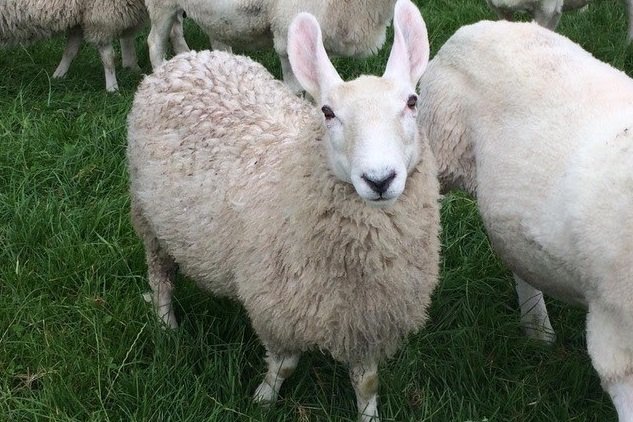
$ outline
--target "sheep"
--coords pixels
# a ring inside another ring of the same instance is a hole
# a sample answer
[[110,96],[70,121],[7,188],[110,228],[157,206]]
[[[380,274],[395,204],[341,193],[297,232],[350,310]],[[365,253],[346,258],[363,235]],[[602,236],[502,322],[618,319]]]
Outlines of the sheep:
[[203,2],[192,0],[146,0],[151,22],[151,30],[148,37],[151,64],[155,68],[164,61],[166,40],[169,28],[177,13],[184,9],[189,17],[199,24],[210,37],[214,49],[230,50],[229,46],[245,48],[268,48],[273,47],[280,57],[283,79],[294,92],[301,92],[301,86],[294,76],[288,59],[287,48],[288,27],[293,16],[299,12],[309,12],[316,17],[323,29],[325,49],[330,53],[345,56],[365,57],[376,52],[384,43],[386,36],[386,27],[391,21],[395,0],[347,0],[343,3],[339,0],[245,0],[237,2]]
[[289,28],[288,55],[298,80],[318,106],[296,96],[258,64],[245,57],[217,51],[183,53],[164,64],[141,83],[128,118],[128,157],[133,223],[144,244],[155,310],[168,327],[177,327],[172,302],[175,265],[211,293],[237,298],[248,312],[254,328],[267,351],[268,372],[254,394],[256,402],[274,402],[284,380],[294,371],[301,352],[315,347],[350,365],[350,375],[363,421],[377,421],[377,364],[393,353],[406,335],[421,328],[438,274],[439,246],[439,187],[430,148],[418,142],[415,87],[428,61],[429,48],[425,24],[417,7],[409,0],[399,0],[395,7],[395,40],[383,77],[365,76],[344,83],[328,59],[316,17],[306,13],[299,14]]
[[[118,90],[114,62],[114,52],[111,41],[120,36],[123,67],[139,70],[134,44],[135,34],[148,18],[147,11],[142,0],[111,0],[105,3],[94,0],[77,0],[70,2],[63,2],[55,0],[7,0],[0,3],[0,48],[49,38],[59,33],[66,32],[68,37],[61,61],[52,76],[60,79],[65,76],[72,61],[78,52],[83,38],[97,46],[104,67],[107,91],[112,92]],[[182,16],[175,16],[174,23],[170,33],[173,47],[177,53],[188,50],[182,31]]]
[[625,74],[598,60],[569,39],[530,23],[499,22],[479,22],[459,29],[438,52],[421,79],[418,122],[422,138],[428,139],[437,161],[440,184],[443,190],[462,189],[476,197],[481,216],[494,249],[518,280],[555,297],[587,308],[586,338],[589,355],[605,389],[611,396],[621,421],[633,421],[633,263],[633,81]]
[[513,14],[518,11],[526,11],[530,13],[538,24],[552,30],[555,30],[561,17],[562,11],[576,10],[584,7],[588,4],[590,0],[486,0],[488,4],[496,13],[500,19],[513,20]]

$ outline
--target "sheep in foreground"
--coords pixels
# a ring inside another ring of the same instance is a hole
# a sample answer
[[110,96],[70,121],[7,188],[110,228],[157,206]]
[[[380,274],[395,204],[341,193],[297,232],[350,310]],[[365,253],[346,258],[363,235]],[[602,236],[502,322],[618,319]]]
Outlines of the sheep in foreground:
[[[83,38],[97,46],[104,67],[107,91],[116,91],[118,87],[115,73],[113,40],[120,37],[123,67],[139,70],[134,44],[135,33],[147,20],[148,15],[143,0],[111,0],[104,2],[93,0],[82,0],[70,2],[47,0],[7,0],[0,3],[0,47],[9,46],[46,39],[63,32],[67,33],[68,38],[62,59],[52,77],[60,78],[65,76],[72,61],[78,53]],[[188,51],[182,32],[182,21],[180,15],[175,17],[173,29],[170,25],[172,42],[175,52]]]
[[561,17],[562,11],[566,11],[579,9],[587,5],[590,0],[486,0],[488,4],[497,14],[500,19],[512,20],[515,12],[524,11],[530,13],[538,24],[552,30],[555,30]]
[[323,30],[325,48],[330,53],[343,56],[354,56],[363,57],[374,53],[383,45],[386,35],[386,28],[392,17],[395,0],[347,0],[343,2],[339,0],[248,0],[228,2],[203,2],[192,0],[146,0],[152,26],[148,39],[151,63],[154,69],[164,61],[166,41],[170,26],[179,11],[184,9],[189,17],[199,24],[212,40],[213,49],[228,49],[228,46],[252,49],[274,47],[280,58],[284,81],[296,92],[301,91],[301,86],[293,74],[288,57],[287,46],[288,28],[293,17],[300,12],[309,12],[315,16]]
[[633,421],[633,231],[633,81],[623,73],[600,61],[566,38],[531,23],[481,22],[461,29],[444,45],[430,64],[420,83],[420,112],[418,118],[421,135],[428,139],[437,159],[440,184],[445,189],[455,188],[464,189],[477,198],[479,209],[493,247],[518,280],[568,302],[588,308],[586,337],[589,355],[606,391],[611,395],[621,421]]
[[129,118],[128,155],[131,182],[132,214],[136,230],[144,242],[155,310],[168,326],[177,326],[171,302],[175,265],[212,293],[233,297],[243,304],[267,352],[268,372],[254,395],[258,402],[274,402],[283,381],[294,371],[302,351],[315,348],[329,352],[335,359],[348,363],[362,421],[377,421],[377,364],[395,352],[403,337],[422,328],[438,272],[439,189],[430,147],[418,142],[415,86],[428,62],[429,49],[425,25],[418,9],[408,0],[397,1],[394,45],[383,77],[363,76],[351,82],[343,82],[327,57],[317,20],[306,12],[298,15],[289,29],[289,57],[298,80],[318,104],[317,108],[297,96],[251,59],[222,52],[183,53],[162,66],[140,84]]

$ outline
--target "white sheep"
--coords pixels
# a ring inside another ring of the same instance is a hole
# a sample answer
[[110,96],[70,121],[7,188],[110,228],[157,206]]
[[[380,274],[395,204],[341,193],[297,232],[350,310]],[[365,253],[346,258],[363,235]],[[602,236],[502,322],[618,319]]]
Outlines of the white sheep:
[[[143,0],[109,0],[105,2],[94,0],[83,0],[68,2],[52,0],[5,0],[0,3],[0,47],[32,42],[49,38],[60,33],[67,33],[68,37],[62,59],[52,77],[60,78],[65,76],[72,61],[78,52],[83,39],[96,45],[104,67],[107,91],[116,91],[118,87],[115,73],[113,40],[120,37],[123,67],[139,70],[134,44],[135,35],[137,31],[147,20],[148,15]],[[188,51],[182,32],[182,22],[181,15],[177,15],[170,33],[173,47],[176,52]]]
[[587,308],[587,343],[589,355],[605,389],[613,400],[621,421],[633,421],[633,231],[633,81],[625,74],[598,60],[566,38],[532,23],[500,22],[479,22],[462,28],[443,46],[431,62],[420,83],[420,111],[418,119],[421,135],[429,140],[438,163],[438,173],[442,188],[462,188],[476,196],[482,218],[493,247],[517,278],[555,297]]
[[209,292],[238,299],[248,312],[254,328],[267,350],[268,373],[254,395],[257,402],[274,402],[283,381],[294,371],[301,352],[314,348],[329,352],[335,359],[348,363],[362,421],[377,421],[377,364],[393,353],[406,335],[422,328],[438,273],[439,187],[430,147],[418,142],[415,86],[427,64],[429,51],[426,29],[418,8],[408,0],[398,0],[395,12],[395,40],[383,78],[366,75],[347,83],[341,79],[327,57],[318,23],[311,14],[300,13],[289,28],[288,52],[293,70],[304,89],[316,100],[317,107],[296,96],[258,64],[249,59],[224,52],[183,53],[157,69],[140,84],[128,121],[128,147],[133,223],[145,246],[154,307],[167,326],[176,327],[172,298],[175,265]]
[[586,6],[590,0],[486,0],[488,4],[497,14],[500,19],[512,20],[515,12],[524,11],[530,13],[538,24],[554,31],[561,17],[562,11],[575,10]]
[[293,17],[300,12],[309,12],[315,16],[323,29],[325,47],[328,53],[344,56],[353,56],[364,57],[374,53],[383,45],[386,35],[386,28],[392,17],[395,0],[286,0],[201,1],[193,0],[146,0],[152,26],[148,39],[150,58],[154,69],[164,61],[167,36],[170,27],[178,12],[184,9],[189,17],[199,24],[211,39],[213,48],[226,50],[230,46],[250,49],[274,47],[280,58],[284,81],[296,92],[301,91],[301,86],[294,76],[288,59],[287,48],[288,27]]

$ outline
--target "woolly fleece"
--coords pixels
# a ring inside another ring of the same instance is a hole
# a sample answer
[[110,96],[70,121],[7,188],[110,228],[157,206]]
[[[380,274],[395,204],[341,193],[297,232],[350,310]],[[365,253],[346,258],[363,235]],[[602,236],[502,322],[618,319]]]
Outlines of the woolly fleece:
[[439,219],[438,188],[432,155],[427,145],[422,145],[421,161],[409,176],[404,192],[393,207],[382,209],[370,207],[356,194],[352,185],[340,181],[328,169],[325,147],[319,142],[324,133],[323,118],[312,105],[295,96],[260,65],[246,58],[219,52],[196,52],[178,55],[141,83],[129,117],[129,139],[128,154],[135,226],[147,245],[156,242],[178,263],[181,270],[208,291],[238,299],[247,310],[259,338],[274,354],[287,355],[314,348],[329,352],[336,359],[354,364],[391,355],[404,337],[422,327],[438,273],[439,247],[438,235]]

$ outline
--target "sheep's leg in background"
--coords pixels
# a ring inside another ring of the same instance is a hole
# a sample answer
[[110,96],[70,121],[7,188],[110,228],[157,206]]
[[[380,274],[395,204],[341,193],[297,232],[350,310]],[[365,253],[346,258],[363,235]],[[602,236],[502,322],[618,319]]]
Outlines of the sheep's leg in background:
[[513,21],[513,13],[511,10],[503,8],[495,8],[495,12],[497,13],[498,19],[503,20],[509,21]]
[[628,40],[629,42],[633,41],[633,0],[627,0],[628,16]]
[[562,12],[563,0],[546,0],[541,2],[539,7],[534,10],[534,20],[540,25],[554,31],[559,23]]
[[115,66],[115,55],[112,43],[100,45],[97,46],[102,62],[104,69],[106,85],[106,90],[109,92],[114,92],[118,90],[118,86],[116,77]]
[[612,310],[601,306],[594,306],[590,302],[587,317],[587,346],[593,365],[600,377],[603,387],[609,394],[617,411],[619,422],[633,422],[633,339],[631,335],[633,328],[632,318],[630,314],[620,315]]
[[166,45],[175,22],[177,22],[179,14],[183,13],[179,9],[169,8],[156,9],[152,7],[147,7],[150,13],[151,29],[147,39],[150,58],[153,70],[161,65],[165,59]]
[[232,53],[232,48],[231,46],[220,41],[209,38],[212,49],[213,50],[220,51],[224,51],[230,53]]
[[190,51],[184,37],[183,24],[183,11],[180,11],[177,15],[176,19],[173,24],[170,33],[170,39],[175,56],[176,55],[181,53]]
[[543,341],[547,343],[553,343],[556,338],[555,333],[551,325],[542,292],[530,285],[514,274],[515,286],[521,311],[521,325],[526,335],[531,338]]
[[563,12],[577,10],[583,11],[587,9],[588,4],[591,0],[564,0],[563,5]]
[[377,366],[376,362],[369,362],[369,363],[352,366],[350,369],[350,376],[353,387],[356,394],[358,411],[360,416],[359,420],[362,422],[379,422],[377,406],[377,396],[379,380],[378,379]]
[[281,387],[286,378],[291,376],[297,366],[301,354],[292,354],[282,355],[271,352],[267,346],[267,352],[266,361],[268,365],[267,373],[263,381],[258,387],[254,395],[254,401],[263,404],[268,404],[276,401]]
[[141,70],[138,64],[138,60],[135,47],[135,39],[136,31],[132,30],[128,31],[121,36],[120,41],[122,61],[122,66],[136,72],[140,72]]
[[172,300],[173,294],[176,269],[176,265],[172,258],[162,249],[140,209],[136,204],[132,204],[132,221],[135,230],[143,242],[145,250],[146,261],[148,268],[148,280],[151,290],[151,299],[156,313],[159,318],[167,327],[175,329],[178,325],[173,308]]
[[77,55],[83,40],[83,33],[81,28],[78,26],[68,30],[68,37],[61,61],[60,62],[53,74],[53,78],[61,78],[65,76],[71,63]]
[[287,54],[279,53],[279,57],[281,62],[282,76],[284,83],[296,94],[300,94],[303,92],[303,88],[299,82],[296,78],[293,71]]

